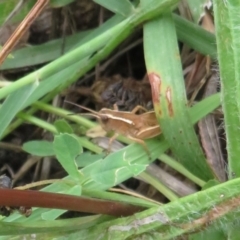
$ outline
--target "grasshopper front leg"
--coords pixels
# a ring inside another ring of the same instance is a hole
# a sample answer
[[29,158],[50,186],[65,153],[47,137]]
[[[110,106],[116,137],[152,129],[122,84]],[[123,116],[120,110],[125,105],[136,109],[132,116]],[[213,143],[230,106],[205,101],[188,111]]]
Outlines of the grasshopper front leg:
[[117,138],[119,134],[118,133],[114,133],[114,135],[109,139],[108,150],[107,148],[107,153],[110,153],[111,151],[112,142]]

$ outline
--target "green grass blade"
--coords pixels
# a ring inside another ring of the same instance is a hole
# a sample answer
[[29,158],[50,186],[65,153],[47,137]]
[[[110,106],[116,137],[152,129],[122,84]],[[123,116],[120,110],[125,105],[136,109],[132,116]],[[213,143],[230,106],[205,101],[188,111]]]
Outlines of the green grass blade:
[[176,26],[177,35],[179,40],[185,43],[190,47],[204,55],[209,55],[214,61],[217,57],[216,41],[215,36],[198,25],[191,22],[175,14],[173,14],[174,21]]
[[9,95],[2,105],[0,111],[0,127],[1,125],[0,132],[0,137],[2,137],[2,135],[5,130],[15,116],[21,109],[22,107],[29,97],[37,87],[38,86],[38,82],[36,79],[35,82],[30,85],[26,86],[21,89]]
[[36,117],[31,115],[32,114],[28,114],[24,112],[19,112],[17,115],[17,117],[25,121],[26,122],[32,123],[32,124],[37,126],[50,132],[56,134],[58,133],[57,130],[54,125],[50,124],[50,123]]
[[[54,60],[57,58],[62,56],[62,47],[63,39],[56,39],[40,45],[32,46],[28,46],[15,51],[13,53],[14,59],[6,59],[4,63],[0,67],[3,70],[19,68],[24,67],[31,66]],[[124,19],[122,16],[116,15],[104,23],[99,27],[95,29],[90,31],[82,32],[66,37],[64,48],[65,52],[68,52],[69,50],[73,50],[87,42],[91,40],[97,36],[105,32],[119,23]],[[24,56],[24,61],[22,61],[22,56]]]
[[222,92],[222,104],[223,108],[225,125],[227,144],[228,157],[229,175],[230,178],[235,177],[240,177],[240,163],[239,159],[240,153],[240,102],[239,98],[240,94],[240,45],[239,37],[240,35],[239,20],[240,2],[235,0],[223,1],[214,0],[214,14],[215,18],[219,65],[220,71]]
[[168,12],[168,11],[177,7],[177,2],[178,4],[179,0],[150,0],[146,2],[148,3],[143,6],[142,2],[140,2],[140,3],[135,10],[135,12],[137,12],[140,14],[133,14],[130,18],[130,23],[136,25],[145,22],[161,15],[159,13],[159,8],[161,9],[161,13]]
[[197,123],[197,121],[198,121],[205,116],[206,116],[207,111],[209,113],[215,109],[220,106],[221,102],[220,95],[220,93],[216,93],[216,94],[210,96],[202,100],[191,108],[189,112],[190,114],[191,120],[193,124]]
[[190,119],[189,110],[186,106],[187,106],[185,87],[179,53],[174,23],[172,19],[172,15],[170,13],[158,19],[145,24],[144,27],[144,46],[145,58],[149,79],[152,87],[154,107],[158,119],[163,133],[170,145],[171,149],[182,164],[190,171],[197,176],[205,180],[211,179],[213,176],[207,164]]
[[[15,57],[11,59],[6,59],[4,63],[1,65],[0,69],[3,70],[13,69],[26,67],[33,66],[39,64],[40,64],[54,60],[62,55],[62,48],[63,40],[61,39],[56,39],[40,45],[32,46],[28,46],[15,51],[11,54]],[[79,42],[88,32],[80,32],[82,33],[75,34],[68,37],[66,37],[65,45],[65,51],[69,50]],[[24,57],[24,62],[23,59],[23,55]]]
[[134,8],[130,1],[128,0],[120,0],[122,1],[116,0],[95,0],[93,1],[99,4],[109,10],[115,13],[117,13],[121,15],[126,17],[130,15],[133,12]]

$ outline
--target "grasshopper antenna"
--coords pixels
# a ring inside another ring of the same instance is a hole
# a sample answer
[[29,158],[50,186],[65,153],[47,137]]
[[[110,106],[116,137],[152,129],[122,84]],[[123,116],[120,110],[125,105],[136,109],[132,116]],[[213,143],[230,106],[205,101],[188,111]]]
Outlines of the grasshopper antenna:
[[[83,109],[89,112],[90,113],[81,113],[81,115],[90,116],[91,116],[95,117],[99,119],[100,118],[99,113],[93,110],[78,104],[65,100],[64,102],[65,102],[78,107]],[[71,114],[69,115],[74,115],[72,114]]]

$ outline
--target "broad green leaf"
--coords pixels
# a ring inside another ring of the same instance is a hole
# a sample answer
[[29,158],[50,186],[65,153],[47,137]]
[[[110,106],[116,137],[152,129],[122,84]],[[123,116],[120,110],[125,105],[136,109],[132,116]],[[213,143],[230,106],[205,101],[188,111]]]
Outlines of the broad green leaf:
[[59,133],[69,133],[69,134],[73,133],[73,129],[71,127],[68,123],[68,122],[63,119],[58,119],[60,120],[56,120],[54,123],[54,125]]
[[103,154],[93,154],[90,152],[85,152],[76,157],[76,162],[79,168],[80,167],[84,167],[93,163],[103,158],[105,154],[101,153]]
[[47,156],[51,156],[55,155],[55,153],[53,148],[53,144],[52,142],[41,140],[43,141],[31,141],[24,143],[22,149],[27,152],[33,155],[38,156],[43,156],[41,157]]
[[148,164],[160,154],[158,153],[164,152],[166,148],[166,142],[159,143],[156,139],[152,139],[147,141],[148,148],[151,153],[151,160],[148,155],[141,145],[137,144],[134,144],[135,147],[133,148],[129,146],[109,155],[105,158],[86,166],[81,171],[84,177],[83,183],[83,187],[86,189],[92,190],[96,189],[101,190],[107,189],[120,183],[131,176],[135,176],[139,174],[144,171]]
[[82,153],[82,148],[76,138],[72,135],[70,135],[65,133],[55,136],[53,144],[55,154],[58,160],[62,166],[70,176],[76,180],[80,180],[82,177],[78,170],[77,166],[75,162],[75,158],[76,158],[78,154]]

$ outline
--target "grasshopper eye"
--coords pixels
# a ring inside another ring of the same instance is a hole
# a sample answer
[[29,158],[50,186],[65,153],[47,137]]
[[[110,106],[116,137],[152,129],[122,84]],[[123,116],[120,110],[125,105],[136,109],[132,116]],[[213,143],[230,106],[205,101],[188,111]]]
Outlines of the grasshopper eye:
[[100,118],[103,122],[107,122],[109,118],[109,117],[105,115],[101,115]]

